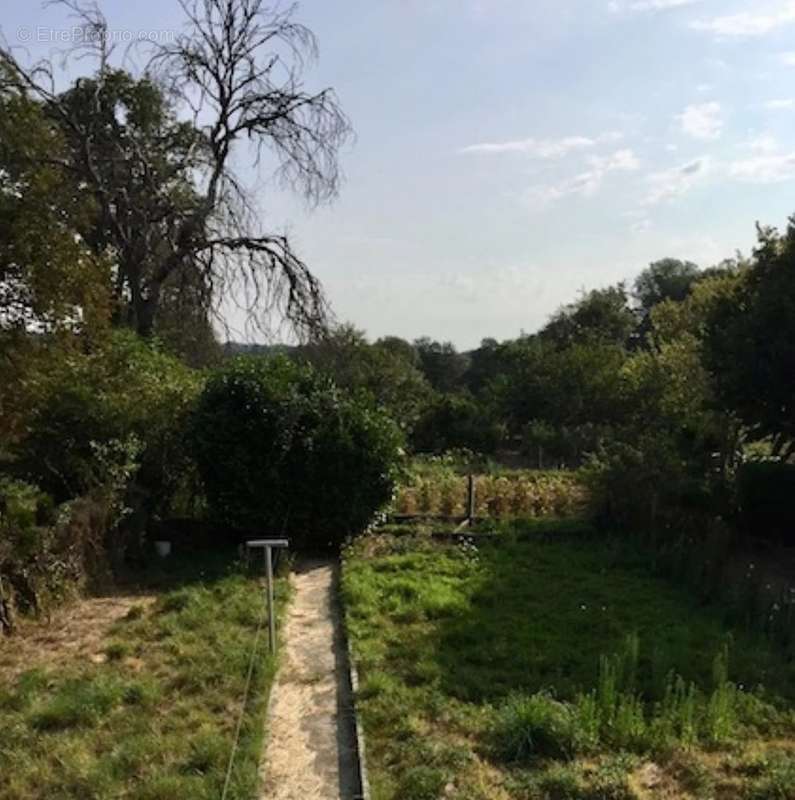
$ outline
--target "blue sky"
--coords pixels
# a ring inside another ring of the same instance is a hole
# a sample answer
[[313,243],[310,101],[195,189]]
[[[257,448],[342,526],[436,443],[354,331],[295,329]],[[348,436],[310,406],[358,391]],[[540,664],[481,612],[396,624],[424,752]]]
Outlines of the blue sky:
[[[582,290],[631,278],[652,260],[670,255],[708,266],[754,245],[756,220],[781,227],[795,207],[795,2],[785,0],[415,0],[303,0],[297,16],[320,37],[320,59],[308,76],[309,84],[335,86],[358,135],[341,156],[347,179],[336,203],[311,213],[261,174],[247,176],[257,191],[265,225],[290,231],[297,248],[323,282],[339,319],[353,322],[374,337],[390,333],[412,338],[425,334],[471,348],[487,335],[502,339],[537,329],[552,311]],[[108,1],[102,4],[112,28],[157,29],[178,26],[180,15],[176,0]],[[19,26],[65,26],[63,14],[20,0],[5,0],[1,21],[6,38],[13,41]]]

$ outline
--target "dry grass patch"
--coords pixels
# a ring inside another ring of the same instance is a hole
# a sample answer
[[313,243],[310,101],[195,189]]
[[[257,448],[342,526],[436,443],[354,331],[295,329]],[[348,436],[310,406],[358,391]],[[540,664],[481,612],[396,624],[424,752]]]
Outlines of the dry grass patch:
[[[0,683],[0,749],[0,800],[106,800],[123,797],[132,800],[201,800],[219,797],[244,691],[250,651],[263,609],[263,593],[259,577],[246,576],[231,559],[217,558],[201,561],[194,557],[191,564],[168,563],[155,578],[151,601],[130,603],[121,617],[118,604],[102,621],[101,631],[77,639],[80,653],[55,664],[51,659]],[[230,798],[250,798],[256,789],[266,701],[275,666],[266,654],[263,636],[254,674],[253,691],[246,712]],[[280,580],[277,593],[282,603],[288,587]]]

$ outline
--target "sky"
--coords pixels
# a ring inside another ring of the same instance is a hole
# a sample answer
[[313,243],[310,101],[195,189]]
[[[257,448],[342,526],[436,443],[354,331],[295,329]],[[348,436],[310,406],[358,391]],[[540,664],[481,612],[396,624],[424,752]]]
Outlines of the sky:
[[[412,339],[425,334],[469,349],[486,337],[505,339],[538,329],[559,306],[576,298],[580,291],[632,279],[650,262],[668,256],[689,259],[704,267],[754,247],[756,222],[783,227],[795,207],[795,1],[786,0],[302,0],[295,16],[319,37],[320,58],[306,73],[307,87],[334,86],[357,134],[340,156],[346,179],[334,204],[313,210],[275,184],[267,169],[242,171],[261,207],[263,229],[289,233],[296,249],[323,283],[336,317],[366,331],[371,338],[392,334]],[[5,37],[12,44],[26,38],[33,57],[54,46],[41,31],[68,29],[64,12],[25,0],[4,0],[0,20]],[[182,19],[177,0],[107,0],[101,3],[112,30],[155,31],[179,28]]]

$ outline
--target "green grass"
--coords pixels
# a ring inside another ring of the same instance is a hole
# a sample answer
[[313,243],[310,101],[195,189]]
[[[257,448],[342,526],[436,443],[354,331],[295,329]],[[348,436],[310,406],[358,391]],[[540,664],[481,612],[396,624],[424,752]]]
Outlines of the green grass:
[[[435,544],[426,537],[370,537],[348,551],[342,578],[347,620],[362,678],[361,701],[376,800],[434,797],[451,782],[462,798],[619,798],[639,796],[635,774],[649,759],[667,764],[675,753],[694,752],[702,755],[745,748],[751,741],[777,741],[784,753],[763,775],[735,780],[741,788],[726,798],[763,797],[765,780],[786,782],[794,725],[789,703],[795,695],[795,668],[761,639],[726,626],[721,608],[705,607],[686,590],[653,576],[642,559],[622,557],[576,524],[560,523],[531,526],[523,536],[508,535],[475,545]],[[671,775],[678,797],[705,797],[723,768],[710,762],[703,768],[712,776],[692,792]]]
[[[243,695],[251,648],[263,605],[263,592],[258,578],[244,575],[232,559],[197,560],[195,555],[190,563],[166,562],[151,578],[159,599],[149,608],[136,607],[112,628],[104,647],[105,663],[92,664],[85,655],[49,669],[24,672],[13,685],[0,687],[0,799],[5,800],[109,800],[114,797],[135,800],[200,800],[219,797]],[[241,800],[255,797],[267,698],[275,668],[262,635],[229,797]],[[281,579],[276,586],[280,604],[284,602],[287,586]]]

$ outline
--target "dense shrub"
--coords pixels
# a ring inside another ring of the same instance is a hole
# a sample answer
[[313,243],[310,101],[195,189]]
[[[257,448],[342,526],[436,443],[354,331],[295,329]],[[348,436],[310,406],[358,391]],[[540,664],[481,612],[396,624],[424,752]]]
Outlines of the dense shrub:
[[210,509],[219,520],[241,528],[291,536],[295,545],[340,543],[347,535],[362,531],[392,496],[401,436],[395,424],[364,399],[344,396],[332,383],[309,367],[297,365],[283,358],[265,359],[239,357],[211,377],[200,399],[191,430],[192,448],[203,480]]
[[702,515],[714,513],[711,498],[714,488],[703,475],[682,457],[676,441],[672,437],[653,431],[637,434],[634,441],[614,441],[604,446],[591,458],[581,474],[589,490],[592,513],[597,520],[609,527],[643,535],[652,540],[662,536],[667,539],[670,532],[679,536],[688,520],[697,527],[702,523]]
[[116,332],[108,342],[88,353],[73,351],[49,364],[48,373],[36,375],[31,390],[27,432],[15,450],[16,470],[54,496],[58,502],[84,495],[114,480],[121,464],[127,463],[131,450],[136,450],[136,480],[147,496],[150,510],[156,512],[166,505],[187,470],[183,441],[184,421],[200,387],[199,375],[161,351],[156,344],[147,343],[130,333]]
[[5,479],[0,481],[0,630],[12,628],[16,611],[40,613],[46,611],[55,603],[86,586],[105,582],[109,575],[109,561],[106,554],[106,534],[117,522],[121,513],[117,495],[110,488],[56,507],[49,496],[33,485]]
[[745,533],[755,538],[767,539],[795,545],[795,506],[791,500],[795,495],[795,465],[771,461],[747,462],[739,470],[737,480],[738,503],[741,527]]

